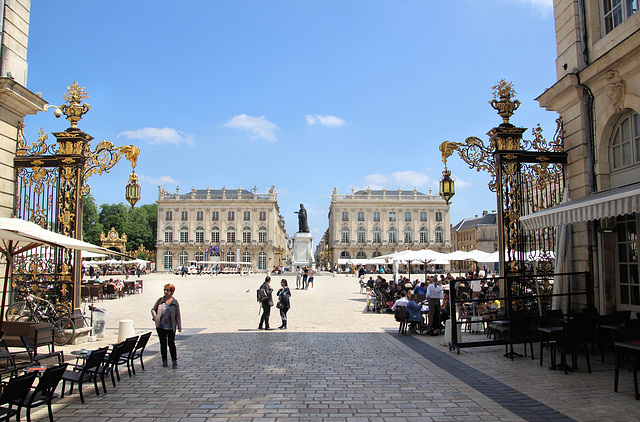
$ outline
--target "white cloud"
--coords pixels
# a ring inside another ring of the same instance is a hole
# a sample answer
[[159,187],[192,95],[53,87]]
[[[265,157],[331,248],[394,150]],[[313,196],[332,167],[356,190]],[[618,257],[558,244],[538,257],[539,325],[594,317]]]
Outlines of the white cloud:
[[329,127],[338,127],[342,126],[346,123],[344,119],[335,116],[323,115],[319,115],[305,115],[306,120],[309,125],[315,125],[317,124]]
[[243,114],[232,117],[233,118],[223,126],[244,130],[251,132],[251,138],[256,139],[261,138],[273,142],[277,140],[275,132],[278,128],[277,125],[269,121],[263,116],[256,117]]
[[432,179],[426,174],[414,171],[399,171],[393,173],[392,176],[397,184],[402,187],[406,187],[421,186],[427,185]]
[[170,176],[166,175],[163,175],[158,177],[140,176],[141,179],[153,185],[157,185],[161,186],[168,185],[177,185],[178,183],[177,181]]
[[379,173],[365,176],[364,180],[367,183],[375,185],[382,185],[388,182],[388,180],[387,176],[386,176]]
[[185,143],[191,145],[193,144],[193,135],[188,134],[171,128],[154,128],[146,127],[148,128],[143,128],[121,132],[118,137],[122,136],[128,139],[144,140],[151,144],[178,144]]
[[464,188],[471,187],[472,185],[472,183],[465,181],[465,180],[454,177],[453,177],[455,184],[455,188]]

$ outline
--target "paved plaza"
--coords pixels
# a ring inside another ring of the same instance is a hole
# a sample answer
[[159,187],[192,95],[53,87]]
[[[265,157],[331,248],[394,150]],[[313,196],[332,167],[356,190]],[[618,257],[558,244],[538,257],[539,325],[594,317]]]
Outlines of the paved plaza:
[[[593,356],[593,374],[588,374],[582,359],[578,371],[567,375],[527,358],[505,359],[503,347],[463,349],[459,356],[444,346],[442,337],[399,335],[392,314],[363,313],[365,298],[359,291],[357,279],[351,276],[318,276],[313,289],[306,291],[295,290],[295,277],[287,277],[292,293],[288,330],[258,331],[259,318],[256,291],[265,276],[203,276],[151,275],[144,277],[144,292],[115,300],[105,300],[96,305],[108,310],[106,336],[98,342],[64,347],[65,354],[80,347],[93,348],[117,341],[118,320],[133,319],[137,334],[154,329],[149,310],[167,282],[177,285],[175,296],[181,304],[184,331],[177,336],[179,369],[162,368],[155,333],[146,353],[145,369],[130,379],[126,374],[116,388],[107,383],[108,394],[96,396],[91,385],[85,387],[85,404],[81,404],[77,392],[55,402],[54,411],[58,421],[361,421],[534,421],[538,420],[623,421],[640,420],[640,402],[634,399],[632,373],[622,371],[619,392],[613,393],[613,367],[611,358],[604,364]],[[271,318],[272,328],[281,325],[275,306]],[[39,410],[33,420],[46,420],[46,411]],[[277,289],[280,277],[274,276],[272,286]]]

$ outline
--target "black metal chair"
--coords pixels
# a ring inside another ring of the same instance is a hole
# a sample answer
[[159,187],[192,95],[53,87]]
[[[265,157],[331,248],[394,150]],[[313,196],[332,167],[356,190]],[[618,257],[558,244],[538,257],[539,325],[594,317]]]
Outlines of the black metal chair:
[[408,321],[408,317],[409,315],[404,306],[398,306],[396,307],[395,316],[395,320],[400,323],[399,324],[399,328],[398,332],[401,334],[406,335],[407,331]]
[[152,333],[148,332],[139,337],[138,341],[133,351],[130,355],[129,359],[133,375],[136,375],[134,361],[139,358],[142,370],[144,370],[143,357],[144,351]]
[[[640,399],[640,393],[638,387],[638,373],[640,370],[640,352],[631,349],[620,347],[614,347],[615,353],[615,365],[614,388],[614,392],[618,392],[619,371],[621,367],[626,366],[629,370],[633,372],[635,399]],[[632,341],[636,341],[640,340],[640,328],[634,328],[625,328],[617,330],[613,333],[615,342]]]
[[0,395],[0,421],[8,421],[14,416],[16,416],[16,421],[19,421],[19,416],[24,403],[34,381],[37,375],[36,373],[30,373],[20,376],[11,378],[3,390],[2,395]]
[[52,342],[51,349],[48,353],[41,354],[37,353],[37,348],[32,342],[29,336],[25,334],[20,335],[21,340],[28,354],[31,361],[35,362],[39,362],[40,360],[49,358],[53,357],[57,357],[59,363],[64,363],[64,355],[63,351],[55,351]]
[[577,354],[584,353],[587,362],[588,372],[591,373],[591,369],[588,345],[589,341],[588,326],[582,321],[571,321],[562,323],[563,325],[561,341],[553,345],[552,363],[555,367],[555,350],[559,351],[561,355],[561,365],[567,375],[569,368],[566,362],[566,354],[571,355],[572,361],[572,368],[577,370]]
[[[115,388],[116,384],[114,373],[117,374],[117,365],[121,358],[125,342],[114,344],[110,353],[104,357],[103,365],[101,365],[98,371],[103,386],[103,390],[106,395],[107,392],[105,378],[109,375],[111,376],[112,384]],[[119,374],[118,376],[118,382],[120,379]]]
[[138,340],[138,336],[134,336],[136,337],[131,337],[124,340],[123,349],[122,347],[121,355],[116,365],[115,371],[119,382],[120,380],[118,370],[118,366],[122,364],[126,364],[129,376],[130,378],[132,375],[130,357],[131,353],[133,353]]
[[527,344],[530,344],[531,360],[535,359],[533,348],[533,342],[538,340],[537,326],[534,327],[533,320],[530,315],[514,315],[509,321],[507,332],[507,340],[505,356],[510,357],[512,361],[515,355],[522,356],[513,350],[513,345],[521,343],[524,344],[524,355],[527,356]]
[[64,389],[67,381],[71,383],[69,394],[72,394],[73,390],[73,385],[77,383],[82,404],[84,400],[82,389],[83,383],[93,381],[96,393],[99,397],[99,390],[97,382],[101,365],[103,365],[103,361],[109,347],[104,347],[92,351],[87,358],[83,365],[72,365],[75,370],[66,370],[62,377],[63,384],[62,387],[61,397],[64,397]]
[[31,409],[47,404],[50,422],[54,421],[52,409],[52,399],[58,397],[55,391],[68,365],[67,363],[63,363],[63,364],[48,368],[41,375],[38,383],[33,391],[29,392],[24,402],[23,407],[27,408],[27,421],[31,422]]

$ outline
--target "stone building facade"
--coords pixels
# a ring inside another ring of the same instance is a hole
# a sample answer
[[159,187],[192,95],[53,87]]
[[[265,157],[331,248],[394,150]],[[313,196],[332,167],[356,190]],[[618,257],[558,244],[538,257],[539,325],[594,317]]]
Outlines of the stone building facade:
[[637,253],[639,246],[638,230],[640,223],[638,211],[640,180],[640,47],[640,17],[637,0],[554,0],[554,10],[557,50],[556,71],[558,80],[537,99],[544,108],[561,113],[564,125],[564,148],[568,155],[565,177],[572,207],[578,210],[570,214],[566,205],[548,212],[547,224],[569,223],[571,246],[571,271],[589,271],[594,277],[595,303],[602,315],[619,309],[640,312],[640,289]]
[[453,249],[464,251],[479,250],[485,252],[492,253],[498,250],[499,244],[498,235],[497,214],[494,212],[483,211],[482,217],[467,217],[452,227],[451,232]]
[[157,267],[159,271],[168,271],[193,261],[250,262],[254,271],[265,271],[277,266],[285,266],[289,258],[288,243],[284,219],[280,214],[275,188],[272,186],[266,194],[258,193],[255,187],[252,192],[244,189],[193,189],[189,192],[182,194],[177,191],[172,193],[160,187],[158,198],[158,212]]
[[421,249],[428,248],[443,252],[451,252],[451,240],[449,206],[440,196],[418,192],[415,188],[409,191],[397,190],[362,190],[346,195],[340,195],[334,187],[329,213],[328,244],[326,252],[330,258],[331,265],[335,265],[340,258],[353,259],[368,259],[406,249]]

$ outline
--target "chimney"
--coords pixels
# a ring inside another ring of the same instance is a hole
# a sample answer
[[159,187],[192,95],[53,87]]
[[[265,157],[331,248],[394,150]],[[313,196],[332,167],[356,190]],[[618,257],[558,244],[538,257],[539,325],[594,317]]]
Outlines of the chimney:
[[488,213],[488,211],[484,210],[483,211],[482,216],[485,217],[486,217],[486,216]]

